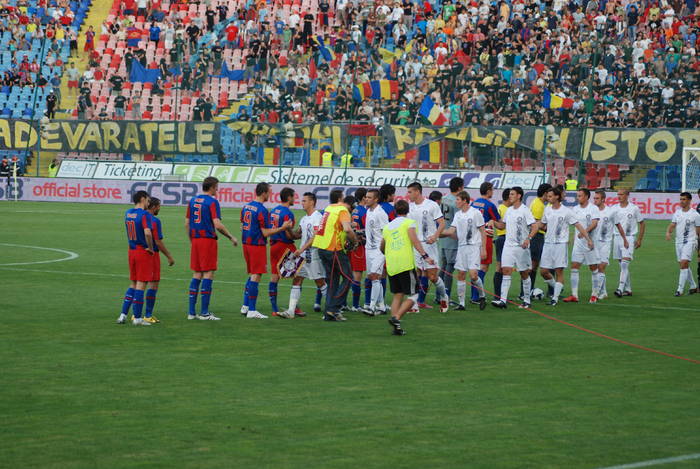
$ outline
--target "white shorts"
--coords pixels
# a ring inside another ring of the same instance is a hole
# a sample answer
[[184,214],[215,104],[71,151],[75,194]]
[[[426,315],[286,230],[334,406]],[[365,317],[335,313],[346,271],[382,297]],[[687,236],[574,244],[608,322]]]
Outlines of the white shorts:
[[568,243],[551,243],[545,242],[543,247],[542,254],[540,261],[540,267],[549,270],[565,268],[568,266]]
[[696,243],[692,242],[690,243],[680,244],[676,244],[676,253],[678,261],[692,261],[694,254],[697,249]]
[[325,271],[324,267],[319,259],[313,259],[309,262],[305,262],[299,270],[297,276],[304,278],[313,280],[322,279],[326,279]]
[[520,246],[504,246],[501,258],[501,267],[516,268],[517,271],[521,272],[532,269],[532,265],[530,249],[525,249]]
[[571,259],[572,263],[577,263],[590,266],[599,264],[599,260],[598,253],[595,247],[591,250],[586,246],[582,246],[575,242],[572,250]]
[[599,263],[604,264],[609,264],[609,260],[612,248],[612,241],[595,241],[595,247],[597,251],[598,255]]
[[636,239],[634,236],[627,236],[626,239],[628,240],[629,246],[626,250],[623,241],[621,237],[615,236],[613,243],[613,258],[617,260],[621,260],[623,258],[628,258],[632,261],[634,252]]
[[414,249],[414,257],[416,268],[420,270],[424,270],[435,269],[439,268],[439,259],[440,261],[438,245],[437,243],[429,244],[424,243],[426,242],[420,242],[426,254],[436,263],[433,265],[428,264],[425,259],[423,259],[419,253]]
[[382,275],[384,271],[385,261],[385,257],[383,253],[378,249],[374,249],[370,250],[365,250],[367,275],[372,274]]
[[458,247],[454,269],[459,271],[466,272],[470,270],[474,270],[478,271],[480,269],[481,261],[481,245],[466,245]]

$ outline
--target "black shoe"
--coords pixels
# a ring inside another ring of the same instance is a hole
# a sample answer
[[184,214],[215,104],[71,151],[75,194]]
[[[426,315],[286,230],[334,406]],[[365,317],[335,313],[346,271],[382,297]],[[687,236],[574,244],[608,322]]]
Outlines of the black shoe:
[[470,304],[477,305],[481,304],[479,303],[481,302],[477,299],[478,300],[470,299]]
[[614,292],[614,295],[619,298],[621,298],[623,296],[622,292],[618,289],[617,288]]
[[623,296],[632,296],[632,292],[630,291],[624,291],[623,294]]
[[393,327],[393,332],[392,330],[393,335],[405,335],[405,331],[401,328],[401,324],[400,322],[397,318],[391,317],[392,318],[388,319],[388,323]]
[[494,305],[498,308],[503,309],[507,309],[507,303],[504,301],[499,301]]
[[526,302],[524,302],[518,307],[521,309],[526,309],[530,308],[530,303]]
[[457,306],[452,309],[455,311],[464,311],[466,310],[465,306],[461,305],[458,304]]
[[674,297],[678,297],[682,296],[682,293],[679,291],[675,291],[674,293]]
[[482,312],[486,307],[486,299],[485,297],[481,297],[479,300],[478,305],[479,303],[479,308]]
[[323,319],[325,321],[333,321],[337,322],[346,321],[346,319],[342,314],[338,312],[339,313],[330,313],[324,314]]
[[550,306],[556,306],[558,302],[558,301],[552,298],[547,304]]
[[459,306],[459,303],[453,300],[450,300],[449,303],[450,306],[455,306],[453,307]]
[[500,302],[498,299],[494,298],[491,302],[491,305],[495,307],[499,307],[498,306]]

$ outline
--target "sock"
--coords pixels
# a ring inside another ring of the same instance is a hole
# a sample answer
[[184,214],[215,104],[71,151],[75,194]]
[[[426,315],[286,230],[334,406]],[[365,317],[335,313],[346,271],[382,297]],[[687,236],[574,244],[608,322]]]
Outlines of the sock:
[[683,293],[685,289],[685,284],[686,284],[689,271],[689,269],[680,269],[679,276],[677,292]]
[[579,275],[579,270],[577,269],[571,269],[570,277],[571,283],[571,288],[572,296],[578,298]]
[[501,294],[501,288],[503,276],[502,272],[496,272],[494,275],[493,281],[494,285],[494,293],[496,298],[499,298]]
[[257,302],[259,282],[255,282],[251,280],[248,290],[249,292],[248,301],[248,305],[251,311],[256,311],[256,302]]
[[385,301],[384,300],[385,294],[387,290],[386,285],[387,287],[387,278],[381,278],[382,291],[382,295],[381,302],[383,305]]
[[279,312],[279,310],[277,306],[277,299],[278,283],[276,282],[269,282],[268,289],[268,291],[273,312]]
[[592,296],[597,296],[596,293],[598,291],[599,285],[599,281],[598,270],[596,269],[597,270],[591,272],[592,292]]
[[[480,298],[481,294],[480,290],[479,292],[472,284],[471,289],[471,299],[475,301],[476,301]],[[482,281],[482,283],[485,276],[486,272],[479,270],[478,272],[478,276]]]
[[353,299],[352,304],[354,308],[359,308],[359,305],[361,293],[361,287],[359,283],[360,282],[357,282],[353,281],[351,285],[353,295]]
[[149,318],[153,316],[152,315],[154,307],[156,300],[157,290],[153,289],[146,290],[145,298],[146,302],[145,317]]
[[189,315],[194,316],[196,313],[195,308],[197,301],[197,297],[201,281],[201,279],[192,278],[189,289]]
[[379,279],[371,281],[371,286],[372,284],[371,291],[370,308],[374,308],[383,302],[382,297],[383,299],[383,292],[381,282]]
[[135,290],[133,297],[133,316],[135,320],[141,318],[144,301],[144,290]]
[[249,287],[249,286],[251,282],[250,278],[248,278],[245,285],[244,290],[243,306],[248,307],[249,305],[249,301],[248,297],[249,291],[248,293]]
[[697,287],[697,285],[693,276],[690,270],[691,269],[686,269],[688,273],[687,274],[687,279],[690,285],[688,286],[692,289],[696,289]]
[[624,290],[625,291],[631,292],[632,288],[631,287],[631,272],[628,267],[627,277]]
[[509,275],[503,275],[502,279],[501,288],[501,293],[500,297],[502,301],[506,302],[508,297],[508,292],[511,285],[511,276]]
[[322,289],[327,287],[323,287],[321,288],[317,288],[315,302],[315,304],[320,305],[324,294]]
[[560,296],[564,286],[562,283],[558,282],[556,282],[554,288],[553,299],[556,301],[558,301],[559,296]]
[[531,281],[530,277],[528,277],[522,281],[523,286],[524,302],[529,303],[530,303],[531,297],[530,299],[531,293]]
[[365,278],[364,288],[365,290],[365,300],[364,304],[368,306],[370,304],[371,298],[372,282],[369,278]]
[[293,285],[291,289],[289,303],[289,307],[288,311],[293,312],[295,311],[301,296],[301,291],[302,289],[301,285]]
[[618,289],[623,292],[627,282],[629,270],[629,261],[625,260],[620,260],[620,275]]
[[419,304],[424,304],[428,289],[428,277],[424,276],[420,276],[419,279],[420,284],[419,288],[418,301]]
[[133,300],[133,296],[135,289],[131,288],[128,288],[125,294],[122,307],[121,314],[126,315],[127,315],[130,307],[131,307]]
[[537,271],[536,269],[532,269],[529,276],[530,277],[531,285],[531,290],[535,288],[535,284],[537,277]]
[[606,276],[604,272],[599,271],[598,274],[598,294],[597,296],[599,297],[607,295],[606,286]]
[[458,280],[457,283],[458,298],[459,304],[463,306],[465,305],[466,289],[466,281],[462,281]]
[[475,284],[479,293],[479,298],[485,297],[485,293],[483,290],[484,286],[483,284],[483,280],[480,278],[476,278],[478,279],[472,283]]
[[213,279],[203,279],[201,285],[201,310],[200,314],[203,316],[209,315],[209,305],[211,297]]
[[549,288],[554,289],[556,283],[554,277],[548,279],[544,279],[545,282],[548,287]]
[[697,275],[698,283],[700,286],[700,260],[698,263],[697,270]]
[[435,283],[437,297],[440,301],[444,300],[448,300],[443,279],[439,277]]

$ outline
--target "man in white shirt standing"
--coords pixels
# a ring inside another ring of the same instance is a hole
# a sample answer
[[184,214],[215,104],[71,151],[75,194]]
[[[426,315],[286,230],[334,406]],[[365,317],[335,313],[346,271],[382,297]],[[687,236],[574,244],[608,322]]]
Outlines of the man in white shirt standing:
[[[548,189],[545,197],[549,203],[545,208],[544,213],[539,224],[547,227],[544,239],[544,245],[540,262],[541,274],[548,286],[553,289],[553,294],[549,304],[553,306],[557,304],[559,296],[563,288],[564,270],[568,264],[567,259],[569,235],[569,226],[574,225],[587,244],[588,248],[593,248],[593,243],[588,232],[568,207],[562,205],[563,190],[558,187]],[[553,270],[557,279],[551,274]]]
[[[408,185],[409,211],[408,218],[416,220],[416,232],[424,250],[431,259],[439,259],[438,246],[437,242],[445,227],[445,220],[439,205],[435,202],[422,196],[422,185],[418,182],[414,182]],[[425,298],[428,288],[428,280],[435,284],[437,296],[440,300],[440,312],[444,313],[448,311],[449,302],[446,294],[444,282],[438,275],[438,267],[429,264],[415,251],[415,262],[420,278],[419,307],[425,304]]]
[[[582,235],[578,233],[575,237],[572,252],[572,257],[570,277],[572,294],[568,297],[563,299],[564,302],[578,302],[579,270],[582,264],[588,265],[592,275],[592,291],[589,303],[596,303],[597,299],[596,295],[598,291],[598,267],[599,261],[597,253],[593,246],[589,246]],[[589,203],[590,195],[590,190],[586,188],[579,188],[577,192],[577,200],[579,205],[573,208],[572,212],[577,221],[583,225],[587,233],[591,233],[597,226],[600,216],[600,210],[596,207]]]
[[381,280],[385,270],[385,257],[380,248],[382,238],[382,230],[389,222],[389,216],[385,209],[379,204],[380,194],[378,189],[371,189],[366,194],[367,208],[365,219],[365,250],[367,277],[371,283],[370,302],[368,306],[362,309],[362,313],[372,316],[382,314],[386,310],[384,298],[384,291]]
[[503,275],[501,287],[501,299],[495,306],[505,309],[507,305],[508,292],[511,284],[511,273],[516,269],[520,272],[523,288],[523,302],[519,307],[527,309],[530,305],[531,283],[529,274],[532,267],[531,255],[529,247],[532,239],[537,234],[538,224],[529,208],[522,203],[523,190],[520,186],[511,188],[509,196],[511,203],[502,222],[494,220],[494,224],[497,228],[506,230],[506,236],[501,261],[501,266]]
[[626,238],[628,242],[628,247],[625,247],[623,240],[619,233],[615,233],[613,247],[613,258],[620,261],[620,276],[618,288],[613,293],[619,298],[623,296],[632,296],[631,283],[631,275],[629,269],[629,265],[633,259],[634,251],[641,247],[645,231],[645,222],[637,205],[629,202],[629,189],[621,189],[617,192],[619,203],[615,208],[617,217],[616,221],[621,224]]
[[593,292],[599,301],[607,297],[606,278],[605,271],[608,265],[613,243],[613,234],[620,234],[623,247],[628,248],[629,245],[621,225],[617,220],[616,208],[606,206],[606,192],[602,188],[595,191],[593,204],[600,210],[600,218],[595,230],[591,233],[593,238],[599,261],[598,270],[598,292]]
[[700,214],[691,208],[692,195],[688,192],[684,192],[680,194],[680,206],[674,214],[666,232],[666,240],[670,242],[672,232],[676,230],[676,254],[680,269],[678,287],[674,295],[677,297],[682,296],[685,290],[685,284],[689,282],[689,294],[693,294],[699,292],[692,273],[689,268],[690,262],[693,258],[694,253],[697,249],[698,235],[700,235]]

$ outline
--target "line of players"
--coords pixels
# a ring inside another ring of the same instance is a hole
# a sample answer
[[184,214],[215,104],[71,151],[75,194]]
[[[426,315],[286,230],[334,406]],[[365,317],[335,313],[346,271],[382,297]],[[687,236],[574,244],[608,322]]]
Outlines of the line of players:
[[[620,262],[620,277],[615,296],[631,296],[630,262],[643,240],[645,224],[638,207],[629,201],[629,191],[618,190],[619,204],[608,208],[604,191],[596,190],[591,204],[589,189],[577,190],[577,206],[571,209],[563,205],[564,188],[542,184],[530,208],[522,204],[523,190],[517,187],[504,190],[501,204],[497,209],[491,201],[494,186],[485,182],[480,188],[481,197],[470,203],[469,194],[463,191],[463,180],[455,177],[450,183],[450,194],[442,198],[442,206],[423,196],[420,182],[408,185],[409,219],[416,221],[416,233],[426,255],[414,252],[420,287],[415,311],[424,306],[429,283],[434,283],[441,313],[448,311],[452,273],[457,270],[458,310],[466,309],[466,274],[472,285],[472,302],[485,307],[483,279],[489,265],[495,244],[497,263],[494,279],[494,306],[505,308],[514,271],[520,272],[522,307],[529,307],[537,264],[549,289],[550,305],[556,305],[564,285],[563,271],[568,265],[569,225],[576,228],[570,271],[571,294],[562,301],[578,302],[579,267],[587,264],[592,276],[591,304],[607,296],[605,271],[611,254]],[[264,205],[270,198],[270,185],[261,182],[256,188],[256,198],[241,210],[243,252],[248,274],[241,313],[248,318],[263,319],[268,317],[256,310],[259,283],[263,274],[267,273],[267,240],[270,240],[270,279],[268,290],[273,315],[288,318],[305,315],[298,307],[303,279],[308,278],[315,282],[317,289],[314,310],[320,311],[323,298],[327,293],[327,274],[312,244],[324,216],[316,208],[316,196],[310,192],[303,195],[301,205],[306,214],[296,227],[292,208],[296,195],[291,188],[280,191],[280,204],[269,212]],[[397,216],[392,205],[396,191],[394,186],[387,184],[378,189],[359,189],[342,201],[352,213],[352,227],[364,242],[350,252],[352,271],[352,305],[346,309],[372,315],[385,314],[386,273],[381,245],[383,228]],[[125,295],[118,323],[125,323],[129,308],[133,307],[133,324],[150,325],[159,321],[152,315],[160,276],[160,251],[173,266],[174,260],[163,242],[162,226],[157,217],[161,202],[140,190],[132,197],[136,206],[125,213],[125,223],[129,246],[130,286]],[[218,258],[217,232],[228,238],[235,247],[239,242],[221,222],[220,206],[216,198],[218,180],[208,177],[203,183],[203,193],[192,198],[188,206],[185,224],[191,247],[190,261],[193,277],[190,283],[188,319],[219,320],[208,310]],[[676,297],[690,284],[690,294],[698,291],[689,268],[700,231],[700,213],[691,209],[691,195],[683,192],[680,205],[667,231],[667,240],[676,229],[676,252],[681,269]],[[280,278],[279,265],[288,250],[307,260],[294,278],[287,310],[280,311],[277,304],[277,288]],[[360,305],[362,275],[366,271],[364,307]],[[440,258],[442,269],[426,261]],[[197,295],[201,296],[200,314],[196,313]],[[457,244],[443,244],[438,248],[439,239]],[[302,240],[298,250],[294,240]],[[146,310],[142,318],[144,299]]]

